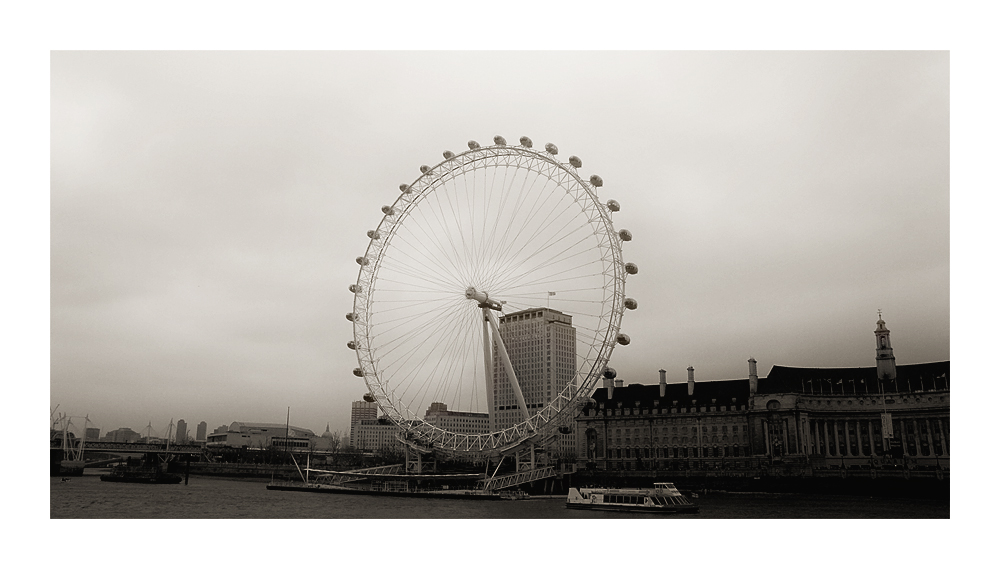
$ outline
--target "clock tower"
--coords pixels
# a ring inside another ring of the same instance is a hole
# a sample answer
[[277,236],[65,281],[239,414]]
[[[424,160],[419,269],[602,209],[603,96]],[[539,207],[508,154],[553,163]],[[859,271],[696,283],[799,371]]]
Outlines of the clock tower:
[[877,327],[874,333],[876,337],[877,346],[876,355],[876,369],[878,378],[884,380],[894,380],[896,377],[896,369],[895,360],[890,340],[890,332],[886,327],[879,309],[879,318],[877,322]]

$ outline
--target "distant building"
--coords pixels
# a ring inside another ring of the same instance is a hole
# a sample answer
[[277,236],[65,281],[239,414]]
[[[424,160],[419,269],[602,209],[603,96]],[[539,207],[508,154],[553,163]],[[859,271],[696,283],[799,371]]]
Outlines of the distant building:
[[85,431],[85,441],[98,441],[100,438],[100,428],[92,427],[87,427]]
[[[576,331],[572,324],[572,317],[559,311],[547,308],[533,308],[501,316],[499,320],[499,331],[515,374],[529,415],[548,405],[565,387],[576,380]],[[526,420],[499,353],[499,347],[494,341],[493,352],[493,402],[494,430],[501,430]],[[558,433],[552,448],[547,449],[564,455],[575,452],[575,435]]]
[[403,443],[398,440],[398,435],[401,430],[396,424],[384,417],[379,419],[366,419],[352,425],[352,433],[351,446],[363,452],[392,451],[404,451]]
[[749,359],[749,378],[695,383],[693,367],[688,369],[688,384],[667,384],[662,369],[659,385],[622,384],[621,380],[608,381],[593,394],[576,419],[578,438],[578,466],[599,470],[694,470],[703,471],[766,467],[806,476],[818,470],[839,469],[859,472],[882,468],[948,471],[950,463],[950,361],[896,366],[885,322],[880,317],[876,327],[876,366],[857,368],[794,368],[774,365],[766,378],[757,378],[756,360]]
[[702,382],[695,386],[693,368],[689,372],[689,382],[669,384],[665,382],[665,372],[661,371],[659,385],[631,384],[625,387],[620,379],[606,380],[606,386],[597,390],[576,419],[578,438],[577,463],[581,466],[589,465],[598,470],[661,470],[682,464],[694,467],[694,461],[707,458],[748,457],[752,455],[747,420],[749,385],[747,380],[733,380]]
[[362,421],[373,421],[378,419],[378,406],[376,402],[372,401],[370,402],[361,400],[352,402],[351,417],[350,446],[357,448],[357,441],[356,426]]
[[212,434],[226,433],[229,429],[229,425],[223,425],[216,427]]
[[106,433],[103,440],[110,442],[132,443],[137,442],[143,437],[137,432],[127,427],[123,427],[118,429],[113,430]]
[[812,468],[858,468],[879,465],[886,460],[916,467],[947,469],[950,464],[950,361],[896,366],[887,327],[880,316],[876,326],[876,366],[861,368],[797,368],[774,366],[751,394],[751,410],[748,418],[759,454],[792,462],[807,460]]
[[452,433],[467,434],[485,433],[490,432],[489,425],[489,415],[485,413],[478,413],[454,411],[448,410],[445,403],[435,402],[430,405],[425,414],[424,421]]
[[198,424],[196,434],[196,441],[201,442],[206,442],[207,424],[204,420]]
[[270,448],[293,449],[306,449],[310,447],[310,439],[317,436],[311,430],[283,424],[266,423],[234,422],[223,432],[217,431],[208,436],[206,448],[239,448],[262,449]]
[[179,419],[176,426],[176,433],[174,441],[178,444],[182,444],[186,442],[188,437],[187,432],[187,427],[186,423],[183,419]]

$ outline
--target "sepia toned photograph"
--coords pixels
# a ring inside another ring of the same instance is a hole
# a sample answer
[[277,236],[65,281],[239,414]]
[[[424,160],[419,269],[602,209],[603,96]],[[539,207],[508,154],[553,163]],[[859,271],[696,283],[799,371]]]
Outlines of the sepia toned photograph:
[[51,255],[50,518],[510,519],[641,520],[950,518],[950,290],[949,51],[110,51],[51,51]]

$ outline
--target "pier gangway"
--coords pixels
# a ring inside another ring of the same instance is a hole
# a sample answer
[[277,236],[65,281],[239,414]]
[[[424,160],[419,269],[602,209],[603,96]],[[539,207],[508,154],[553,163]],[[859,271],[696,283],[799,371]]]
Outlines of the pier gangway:
[[515,473],[499,476],[495,476],[480,481],[477,485],[477,489],[488,491],[495,491],[556,476],[555,468],[551,466],[521,471]]
[[317,473],[313,481],[323,484],[343,484],[349,482],[363,480],[371,476],[403,474],[403,464],[393,464],[367,468],[344,471],[330,471],[311,468],[304,469],[310,473]]

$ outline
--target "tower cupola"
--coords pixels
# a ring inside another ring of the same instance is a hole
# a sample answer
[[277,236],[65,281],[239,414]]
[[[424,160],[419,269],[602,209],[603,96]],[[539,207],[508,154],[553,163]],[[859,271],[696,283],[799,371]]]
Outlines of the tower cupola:
[[896,377],[896,366],[890,339],[890,332],[882,318],[881,310],[878,311],[879,318],[876,324],[876,329],[874,333],[876,337],[876,369],[879,380],[894,380]]

